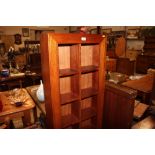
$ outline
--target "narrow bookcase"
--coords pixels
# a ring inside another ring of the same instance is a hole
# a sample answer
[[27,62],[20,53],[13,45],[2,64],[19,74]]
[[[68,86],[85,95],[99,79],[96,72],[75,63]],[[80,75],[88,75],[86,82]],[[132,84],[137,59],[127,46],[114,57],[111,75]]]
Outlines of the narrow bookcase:
[[98,35],[92,34],[59,34],[46,32],[41,34],[41,50],[42,72],[44,86],[47,127],[52,128],[102,128],[102,124],[104,99],[105,73],[105,64],[106,44],[106,40],[105,36]]

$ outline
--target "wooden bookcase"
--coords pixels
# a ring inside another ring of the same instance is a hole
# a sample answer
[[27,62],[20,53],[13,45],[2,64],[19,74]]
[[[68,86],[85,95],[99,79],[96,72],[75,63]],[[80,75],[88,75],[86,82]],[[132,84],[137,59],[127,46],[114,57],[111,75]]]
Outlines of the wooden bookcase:
[[101,128],[102,126],[103,109],[104,101],[105,70],[106,39],[105,36],[98,35],[94,34],[59,34],[46,32],[41,35],[41,49],[42,71],[43,80],[45,95],[45,103],[46,111],[47,127],[50,128]]

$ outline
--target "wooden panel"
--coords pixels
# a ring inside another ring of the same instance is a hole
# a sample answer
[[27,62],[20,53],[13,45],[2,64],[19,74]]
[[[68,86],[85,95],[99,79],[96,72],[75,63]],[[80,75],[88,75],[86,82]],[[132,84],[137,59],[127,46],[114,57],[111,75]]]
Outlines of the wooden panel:
[[98,35],[94,34],[93,35],[91,34],[67,34],[61,33],[63,34],[58,33],[60,34],[55,33],[45,32],[44,33],[49,35],[52,36],[53,40],[54,40],[59,44],[70,44],[85,43],[83,44],[88,43],[86,44],[91,43],[100,43],[105,36]]
[[[49,128],[53,128],[54,125],[54,128],[61,128],[61,122],[60,99],[60,92],[59,73],[58,52],[58,44],[53,40],[52,36],[46,35],[42,35],[41,40],[41,53],[42,69],[43,67],[42,71],[44,87],[45,97],[46,116],[47,122],[47,127]],[[53,66],[55,67],[52,67]]]
[[95,83],[98,84],[98,91],[99,93],[97,97],[97,118],[96,120],[97,124],[97,128],[101,128],[102,127],[103,119],[104,102],[104,97],[105,81],[105,71],[106,65],[105,67],[106,61],[106,48],[107,44],[106,46],[107,39],[105,37],[104,41],[103,39],[101,43],[100,41],[99,48],[100,49],[99,58],[100,66],[98,76],[98,82]]
[[92,74],[94,73],[88,73],[90,74],[85,74],[81,75],[81,89],[89,88],[92,87]]
[[60,46],[59,48],[58,46],[59,56],[59,68],[61,69],[70,68],[70,46]]
[[98,66],[99,64],[99,60],[98,62],[99,56],[99,46],[97,45],[87,45],[87,46],[85,45],[83,46],[81,46],[81,66],[87,66],[91,65]]
[[128,89],[124,87],[112,83],[106,82],[105,99],[104,111],[103,120],[103,126],[104,128],[117,129],[117,128],[122,129],[130,128],[132,123],[134,107],[134,102],[136,95],[136,91],[132,90],[133,89]]

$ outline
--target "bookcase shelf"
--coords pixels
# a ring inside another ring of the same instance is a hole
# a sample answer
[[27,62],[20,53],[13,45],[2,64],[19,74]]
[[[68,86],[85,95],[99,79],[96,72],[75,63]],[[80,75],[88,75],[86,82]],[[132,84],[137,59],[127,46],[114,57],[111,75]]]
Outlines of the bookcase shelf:
[[65,116],[62,116],[62,128],[65,128],[71,125],[73,125],[77,123],[79,123],[79,119],[74,115],[73,114],[69,114]]
[[103,94],[104,96],[105,70],[106,39],[105,36],[98,35],[92,34],[56,34],[48,32],[41,34],[41,51],[42,67],[47,69],[42,69],[42,73],[44,86],[45,97],[46,111],[47,127],[50,128],[102,128],[102,124],[103,108],[104,101]]
[[82,122],[84,120],[90,119],[89,118],[96,116],[96,112],[91,108],[86,108],[82,110],[81,113],[81,118]]
[[97,89],[91,88],[84,88],[86,89],[82,89],[81,92],[81,98],[84,99],[92,96],[97,95],[98,92]]
[[60,77],[63,77],[70,76],[78,74],[78,71],[77,71],[73,69],[60,69],[60,75],[59,73]]
[[90,66],[85,66],[81,67],[81,72],[82,74],[87,73],[98,71],[98,67],[93,65],[88,65]]
[[61,104],[65,104],[68,103],[79,100],[79,95],[72,93],[68,93],[64,94],[61,94]]

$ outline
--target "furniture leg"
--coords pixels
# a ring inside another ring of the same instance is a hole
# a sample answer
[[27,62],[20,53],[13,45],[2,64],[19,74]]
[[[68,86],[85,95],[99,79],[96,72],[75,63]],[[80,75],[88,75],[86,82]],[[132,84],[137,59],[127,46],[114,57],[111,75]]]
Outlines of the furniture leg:
[[28,111],[24,111],[24,117],[22,118],[23,120],[23,126],[25,127],[30,125],[31,123],[31,119],[30,110],[26,110]]

